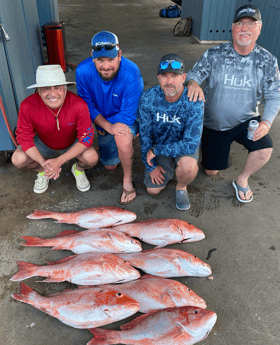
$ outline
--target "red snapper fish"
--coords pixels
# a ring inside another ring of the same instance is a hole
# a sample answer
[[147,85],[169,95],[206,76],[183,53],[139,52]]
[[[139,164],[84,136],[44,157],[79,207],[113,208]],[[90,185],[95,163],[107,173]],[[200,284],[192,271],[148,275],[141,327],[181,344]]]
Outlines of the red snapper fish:
[[79,231],[64,231],[56,235],[56,238],[41,238],[26,236],[20,236],[28,243],[21,243],[22,246],[50,247],[54,250],[70,250],[77,254],[92,252],[114,253],[137,252],[141,251],[142,249],[140,242],[125,234],[112,229],[98,229],[93,231],[89,230]]
[[155,249],[145,250],[140,253],[124,254],[115,254],[117,255],[125,260],[129,261],[132,266],[139,268],[145,272],[149,274],[168,278],[169,277],[194,276],[201,277],[209,276],[212,272],[210,266],[195,256],[191,254],[181,250],[175,249],[164,249]]
[[94,207],[78,211],[70,212],[57,212],[41,210],[34,210],[34,212],[26,217],[32,219],[38,219],[49,218],[56,219],[58,224],[59,223],[76,224],[84,228],[93,228],[95,229],[103,227],[108,227],[122,224],[132,222],[137,218],[136,214],[127,210],[116,207],[110,206],[101,206],[97,207]]
[[120,292],[129,296],[137,301],[140,306],[139,312],[143,313],[147,313],[153,310],[178,306],[197,306],[201,308],[206,308],[206,302],[193,291],[183,284],[177,281],[149,275],[143,275],[139,280],[116,285],[103,285],[100,287],[115,289]]
[[58,319],[62,322],[72,327],[81,329],[99,327],[125,318],[132,315],[138,311],[139,305],[135,300],[115,290],[111,289],[92,288],[80,290],[76,289],[66,290],[43,297],[22,282],[21,284],[20,294],[12,294],[11,296],[15,299],[26,303]]
[[128,323],[120,327],[122,331],[109,330],[97,328],[89,330],[93,333],[94,337],[87,345],[102,345],[115,344],[146,345],[192,345],[206,338],[212,329],[216,321],[217,317],[216,313],[199,307],[187,306],[183,307],[176,307],[157,310],[140,316]]
[[205,237],[204,233],[201,230],[185,221],[177,219],[151,219],[134,223],[122,225],[117,225],[114,229],[118,231],[126,233],[133,237],[136,237],[147,243],[158,246],[156,248],[164,247],[164,246],[175,243],[190,242],[198,241],[204,239]]
[[41,266],[25,262],[17,262],[18,268],[18,272],[10,279],[13,281],[20,281],[35,276],[48,277],[41,282],[58,282],[67,281],[79,285],[95,285],[124,282],[140,278],[140,273],[127,262],[113,254],[85,253],[87,254],[82,254],[70,256],[55,262],[49,262],[47,266]]

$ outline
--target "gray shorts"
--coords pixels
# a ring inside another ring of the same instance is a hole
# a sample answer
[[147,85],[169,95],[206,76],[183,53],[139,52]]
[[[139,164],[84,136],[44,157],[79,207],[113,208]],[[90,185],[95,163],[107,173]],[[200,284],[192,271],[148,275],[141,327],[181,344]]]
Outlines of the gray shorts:
[[78,142],[78,139],[76,139],[74,143],[67,148],[62,150],[54,150],[45,145],[38,136],[39,135],[35,135],[34,138],[34,143],[36,147],[44,159],[45,158],[50,158],[61,155],[68,151],[72,146]]
[[176,157],[160,156],[156,156],[155,158],[157,165],[160,165],[165,171],[164,175],[165,179],[163,183],[164,184],[157,185],[159,184],[153,184],[147,168],[145,166],[144,177],[144,181],[143,181],[147,188],[158,188],[165,187],[169,181],[173,178],[174,174],[175,169],[176,170],[179,160],[183,157],[189,157],[194,158],[197,162],[199,158],[199,152],[200,144],[199,146],[194,154],[187,155],[183,155]]

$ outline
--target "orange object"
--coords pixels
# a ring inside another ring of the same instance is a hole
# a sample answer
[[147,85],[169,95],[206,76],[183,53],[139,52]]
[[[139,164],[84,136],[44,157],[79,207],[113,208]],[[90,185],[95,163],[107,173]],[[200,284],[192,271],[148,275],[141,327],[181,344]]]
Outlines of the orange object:
[[64,22],[53,21],[45,24],[43,26],[45,34],[47,47],[48,59],[49,64],[59,64],[62,68],[65,73],[67,69],[66,56],[66,46],[64,30]]

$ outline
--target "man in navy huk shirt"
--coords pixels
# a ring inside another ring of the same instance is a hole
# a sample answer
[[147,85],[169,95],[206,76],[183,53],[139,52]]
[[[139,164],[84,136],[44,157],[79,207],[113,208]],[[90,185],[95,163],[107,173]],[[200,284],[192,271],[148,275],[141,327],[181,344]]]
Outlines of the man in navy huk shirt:
[[187,185],[196,177],[198,170],[197,162],[199,155],[199,147],[202,130],[203,112],[203,101],[190,102],[187,95],[188,90],[183,85],[185,81],[186,77],[185,69],[183,60],[177,54],[167,54],[160,60],[158,68],[158,75],[159,85],[146,90],[142,95],[140,99],[138,112],[139,114],[139,130],[142,158],[146,167],[144,175],[144,182],[150,195],[155,195],[165,188],[168,182],[173,176],[175,170],[177,179],[176,194],[176,207],[180,210],[186,210],[190,208],[190,203],[187,191]]
[[76,71],[77,90],[79,95],[87,103],[92,121],[97,126],[100,159],[107,170],[114,170],[121,161],[123,172],[123,190],[120,196],[119,202],[126,205],[135,199],[136,195],[132,180],[133,139],[138,133],[137,110],[140,96],[143,90],[143,80],[139,69],[135,63],[123,57],[119,45],[118,37],[113,33],[106,31],[102,31],[93,36],[92,41],[92,56],[79,64]]

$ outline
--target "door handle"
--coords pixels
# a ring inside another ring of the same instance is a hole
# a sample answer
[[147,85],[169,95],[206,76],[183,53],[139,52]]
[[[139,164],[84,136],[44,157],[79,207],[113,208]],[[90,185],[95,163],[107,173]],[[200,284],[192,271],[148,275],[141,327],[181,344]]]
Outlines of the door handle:
[[6,41],[10,41],[10,37],[9,36],[5,30],[2,23],[1,25],[0,23],[0,30],[2,30],[4,34],[4,36],[6,40]]

